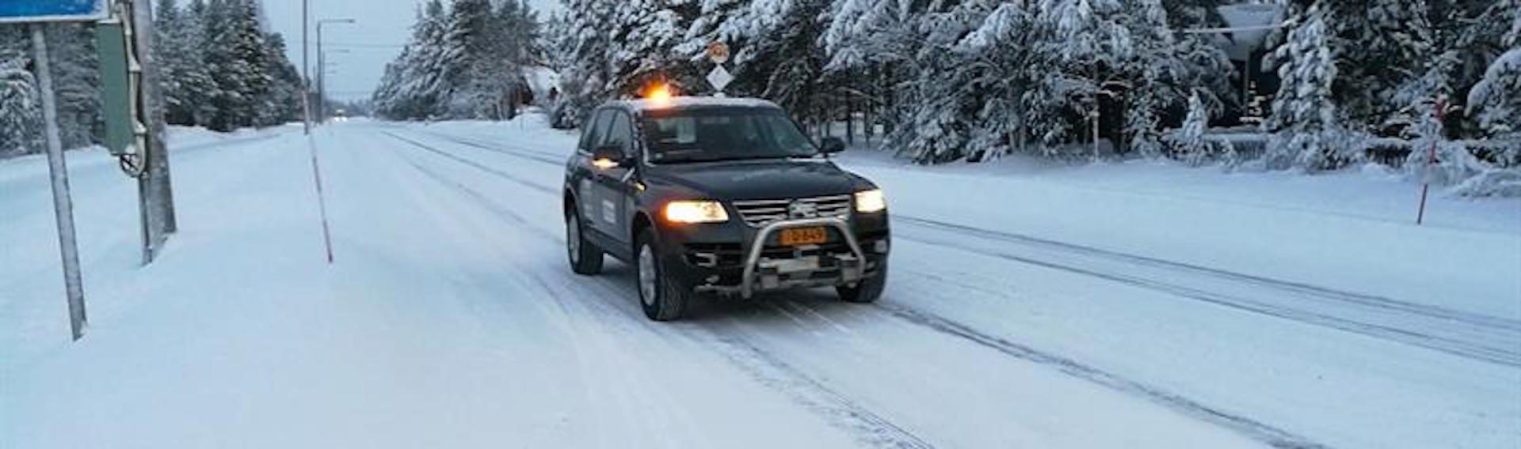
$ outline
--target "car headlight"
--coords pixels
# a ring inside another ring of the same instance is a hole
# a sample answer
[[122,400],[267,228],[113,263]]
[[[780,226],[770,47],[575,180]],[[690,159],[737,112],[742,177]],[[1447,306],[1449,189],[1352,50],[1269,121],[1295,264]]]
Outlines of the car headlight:
[[873,189],[864,191],[856,192],[854,196],[855,200],[855,210],[860,213],[872,213],[884,211],[887,206],[884,193],[879,189]]
[[716,201],[675,201],[665,204],[664,215],[667,221],[677,223],[721,223],[729,220],[727,213],[721,203]]

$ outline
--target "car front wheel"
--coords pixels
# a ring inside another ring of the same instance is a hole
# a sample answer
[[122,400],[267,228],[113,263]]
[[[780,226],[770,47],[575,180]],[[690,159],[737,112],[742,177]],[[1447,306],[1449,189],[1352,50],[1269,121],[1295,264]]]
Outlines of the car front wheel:
[[661,263],[659,258],[654,234],[651,229],[646,229],[639,234],[635,261],[637,268],[637,279],[642,309],[648,318],[655,321],[670,321],[679,319],[684,314],[692,293],[673,277],[669,275]]
[[876,275],[863,280],[853,285],[841,286],[836,288],[837,292],[843,301],[854,303],[872,303],[879,299],[885,288],[887,276],[887,264],[885,259],[878,268]]

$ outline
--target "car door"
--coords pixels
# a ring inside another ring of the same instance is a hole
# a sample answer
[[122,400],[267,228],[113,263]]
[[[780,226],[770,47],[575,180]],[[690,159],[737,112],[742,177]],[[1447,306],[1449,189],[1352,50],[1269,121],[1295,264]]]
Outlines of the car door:
[[[623,247],[629,247],[628,225],[628,211],[634,163],[623,166],[596,169],[595,189],[598,203],[596,219],[598,230]],[[608,110],[608,127],[600,146],[615,146],[632,162],[634,143],[633,127],[630,116],[625,112],[617,110]]]
[[599,189],[595,188],[600,170],[593,165],[592,156],[594,149],[604,142],[612,112],[604,109],[594,112],[584,125],[586,129],[578,146],[575,166],[576,174],[573,180],[583,225],[593,230],[600,231],[599,221],[601,220],[600,211]]

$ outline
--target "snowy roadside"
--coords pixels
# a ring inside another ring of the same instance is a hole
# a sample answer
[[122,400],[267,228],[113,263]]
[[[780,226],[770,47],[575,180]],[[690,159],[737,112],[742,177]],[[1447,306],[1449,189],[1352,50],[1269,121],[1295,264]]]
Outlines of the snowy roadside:
[[[55,319],[63,309],[62,276],[59,266],[46,159],[43,155],[30,155],[0,162],[0,258],[0,302],[0,360],[0,372],[65,345],[67,338],[58,332],[68,326]],[[132,290],[139,259],[136,183],[118,171],[117,162],[102,147],[67,152],[87,299],[92,322],[108,323],[113,315],[130,309],[145,296]],[[172,166],[176,182],[176,197],[192,202],[214,193],[194,190],[208,179],[236,179],[247,174],[230,170],[218,153],[252,167],[267,160],[269,148],[289,145],[288,141],[300,133],[287,127],[243,131],[235,133],[216,133],[196,128],[173,127],[170,131]],[[197,233],[196,217],[182,218],[188,236]]]
[[909,167],[870,153],[848,155],[841,163],[883,183],[895,204],[919,217],[1025,235],[1279,279],[1382,295],[1394,298],[1521,320],[1521,200],[1437,197],[1430,208],[1431,225],[1417,228],[1408,217],[1416,194],[1413,184],[1381,174],[1349,173],[1325,176],[1308,176],[1280,173],[1230,173],[1149,163],[1106,164],[1069,168],[1032,168],[1017,161],[980,166],[944,167]]

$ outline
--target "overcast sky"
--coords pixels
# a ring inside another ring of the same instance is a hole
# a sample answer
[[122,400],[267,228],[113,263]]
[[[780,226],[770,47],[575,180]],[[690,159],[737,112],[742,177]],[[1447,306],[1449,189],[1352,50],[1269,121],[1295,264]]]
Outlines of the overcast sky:
[[[315,23],[317,19],[351,18],[357,21],[355,25],[331,24],[323,26],[324,49],[329,51],[327,87],[330,97],[345,100],[367,98],[379,82],[386,64],[396,56],[407,39],[418,7],[425,0],[310,0],[312,24],[310,61],[314,79],[317,64]],[[283,34],[289,44],[289,57],[299,68],[301,63],[301,0],[263,0],[266,16],[273,31]],[[545,17],[548,11],[559,10],[559,0],[527,0],[528,4],[540,12],[541,18]]]

